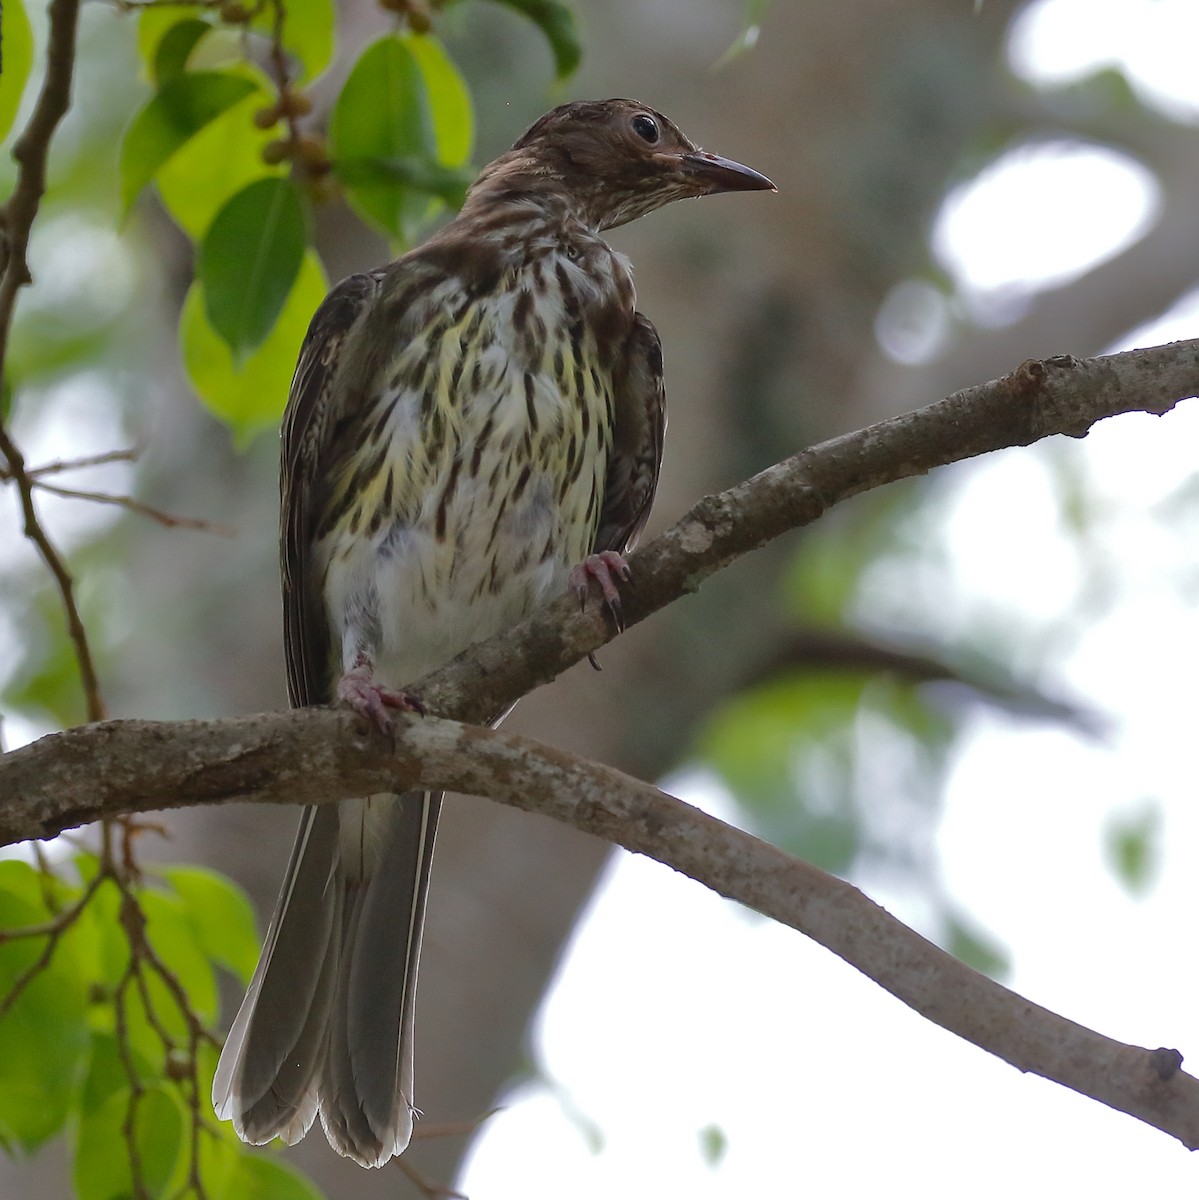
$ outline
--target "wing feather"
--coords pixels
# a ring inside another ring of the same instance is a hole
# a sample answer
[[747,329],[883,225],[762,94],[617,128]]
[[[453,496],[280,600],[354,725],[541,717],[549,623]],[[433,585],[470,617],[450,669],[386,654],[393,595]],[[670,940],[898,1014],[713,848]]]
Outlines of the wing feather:
[[333,289],[315,313],[304,339],[289,394],[281,431],[281,554],[284,633],[289,699],[297,707],[327,701],[331,656],[329,623],[320,594],[320,581],[311,577],[311,549],[320,512],[318,485],[329,476],[329,448],[341,441],[330,436],[341,414],[339,379],[343,346],[381,289],[382,272],[349,276]]
[[637,312],[632,333],[626,345],[624,366],[616,385],[614,442],[608,465],[603,505],[593,551],[613,550],[622,553],[634,548],[650,513],[660,472],[666,423],[666,405],[660,340],[653,324]]

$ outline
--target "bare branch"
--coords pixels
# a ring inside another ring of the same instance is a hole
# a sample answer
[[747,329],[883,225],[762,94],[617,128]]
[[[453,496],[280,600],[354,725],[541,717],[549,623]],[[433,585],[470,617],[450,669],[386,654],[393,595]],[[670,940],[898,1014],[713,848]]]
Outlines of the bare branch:
[[920,1014],[1019,1068],[1049,1078],[1169,1133],[1191,1148],[1199,1148],[1199,1081],[1180,1070],[1181,1054],[1124,1045],[1039,1007],[964,965],[892,917],[854,887],[622,773],[517,736],[431,717],[399,716],[396,746],[364,730],[351,714],[324,708],[213,722],[108,722],[58,734],[9,755],[16,769],[0,763],[6,794],[14,797],[4,817],[5,838],[100,814],[108,804],[144,809],[249,798],[278,803],[318,802],[418,784],[491,798],[557,819],[662,863],[809,936],[870,977]]
[[[101,816],[239,799],[278,803],[321,802],[417,785],[487,796],[558,819],[662,862],[810,936],[857,967],[923,1015],[1024,1070],[1034,1071],[1166,1131],[1193,1149],[1199,1147],[1199,1081],[1182,1072],[1176,1050],[1149,1051],[1112,1041],[1020,998],[965,966],[900,924],[851,886],[619,773],[519,737],[432,717],[399,717],[394,745],[366,730],[347,712],[316,708],[233,720],[183,723],[110,722],[69,730],[0,757],[0,842],[49,835]],[[679,524],[634,556],[635,581],[622,591],[628,623],[642,620],[738,557],[792,528],[812,522],[840,499],[993,449],[1026,444],[1056,432],[1081,437],[1099,418],[1135,410],[1162,414],[1199,390],[1199,342],[1191,341],[1082,362],[1068,358],[1026,363],[1010,376],[950,397],[937,405],[813,447],[721,495],[705,498]],[[473,720],[489,717],[613,637],[602,618],[564,599],[415,684],[431,710]]]
[[226,537],[236,537],[236,530],[230,525],[201,518],[172,514],[156,508],[129,495],[99,492],[51,484],[35,476],[34,485],[41,490],[61,497],[117,506],[169,528],[183,528],[212,533]]
[[[1006,447],[1023,446],[1057,433],[1082,438],[1097,421],[1134,410],[1162,415],[1181,400],[1199,394],[1199,339],[1079,361],[1066,357],[1024,363],[1008,376],[954,394],[933,405],[819,444],[777,464],[721,494],[704,498],[680,522],[629,557],[634,578],[620,588],[625,627],[636,624],[686,593],[696,591],[707,578],[739,557],[789,531],[812,523],[837,503],[888,483],[928,473],[932,469]],[[483,643],[411,686],[432,711],[470,721],[484,721],[615,637],[615,632],[598,612],[579,613],[575,602],[566,598],[547,606],[513,630]]]
[[[1025,444],[1058,432],[1081,437],[1098,419],[1130,411],[1164,413],[1182,399],[1199,393],[1199,339],[1080,362],[1067,358],[1028,362],[1007,377],[954,395],[932,406],[814,446],[720,495],[704,498],[678,524],[632,556],[633,580],[621,589],[626,625],[636,623],[686,593],[739,556],[790,530],[815,520],[837,502],[877,486],[994,449]],[[234,796],[301,801],[328,799],[311,788],[311,777],[342,778],[354,795],[379,788],[363,783],[363,760],[351,746],[313,742],[304,756],[292,733],[291,760],[249,735],[244,721],[229,736],[221,722],[158,727],[151,734],[129,734],[136,724],[105,725],[103,736],[75,729],[0,758],[0,795],[11,801],[0,815],[0,840],[45,837],[113,811],[135,811],[217,801]],[[505,633],[476,646],[413,686],[431,711],[466,721],[484,721],[610,640],[614,633],[599,612],[579,612],[574,599],[563,597]],[[294,732],[302,717],[263,716],[254,721],[264,737],[282,722]],[[120,755],[105,755],[103,768],[95,756],[104,738],[123,739]],[[197,728],[216,740],[202,753],[195,741]],[[314,761],[313,752],[323,748],[336,762]],[[162,766],[162,743],[176,767]],[[298,773],[288,762],[305,763]]]
[[888,675],[905,684],[946,684],[973,698],[1018,715],[1058,721],[1095,736],[1106,728],[1102,716],[1092,708],[1057,697],[1019,678],[1004,677],[977,665],[958,665],[936,652],[922,653],[848,630],[806,627],[787,631],[772,641],[733,678],[730,693],[744,692],[802,672],[826,670]]
[[[79,0],[51,0],[49,7],[49,39],[46,54],[47,69],[43,85],[30,120],[12,151],[19,168],[15,190],[0,212],[0,378],[4,378],[7,349],[17,294],[31,279],[27,258],[30,234],[46,185],[46,170],[50,141],[70,105],[78,16]],[[21,452],[0,420],[0,452],[7,463],[7,474],[15,482],[20,496],[25,536],[34,543],[59,589],[84,688],[90,720],[102,719],[105,711],[86,633],[75,599],[73,579],[63,559],[40,523],[33,499],[33,482]]]
[[[141,449],[135,446],[126,448],[107,451],[67,460],[57,460],[35,467],[27,467],[27,472],[31,478],[40,479],[47,475],[56,474],[117,462],[133,462],[141,455]],[[0,467],[0,481],[8,482],[11,477],[8,472]]]

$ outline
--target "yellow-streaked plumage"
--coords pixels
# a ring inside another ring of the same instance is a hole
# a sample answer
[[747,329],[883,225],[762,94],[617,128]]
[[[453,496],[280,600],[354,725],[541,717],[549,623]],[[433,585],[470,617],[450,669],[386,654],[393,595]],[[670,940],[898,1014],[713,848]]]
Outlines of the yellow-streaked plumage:
[[[283,592],[289,695],[294,706],[345,700],[376,723],[386,724],[385,706],[412,703],[398,690],[478,641],[515,623],[563,587],[580,563],[603,584],[608,604],[619,601],[608,566],[637,538],[649,512],[660,462],[665,419],[660,346],[652,324],[637,312],[629,265],[599,234],[680,197],[772,187],[756,172],[698,150],[667,119],[631,100],[568,104],[548,114],[480,175],[458,217],[427,243],[387,266],[339,283],[315,315],[301,351],[284,421],[281,481]],[[364,1165],[378,1166],[407,1146],[413,1122],[413,1021],[415,986],[439,795],[378,795],[306,809],[259,965],[228,1038],[214,1082],[215,1109],[249,1142],[302,1138],[318,1113],[333,1147]]]
[[[361,633],[355,621],[364,591],[377,591],[380,636],[374,660],[375,675],[397,687],[456,655],[469,643],[508,627],[565,584],[568,571],[592,552],[601,511],[610,450],[619,358],[605,357],[584,322],[567,322],[566,312],[581,305],[588,277],[569,257],[562,272],[548,269],[544,257],[509,267],[493,292],[450,308],[451,283],[426,289],[404,306],[404,327],[414,329],[364,410],[361,426],[369,434],[330,475],[325,526],[320,526],[312,560],[328,612],[345,614],[340,631],[344,651],[329,669],[338,675]],[[619,290],[632,325],[633,289],[627,267],[599,238],[577,231],[572,241],[597,243],[576,249],[579,256],[608,255],[623,276]],[[513,311],[538,290],[538,330],[525,331]]]

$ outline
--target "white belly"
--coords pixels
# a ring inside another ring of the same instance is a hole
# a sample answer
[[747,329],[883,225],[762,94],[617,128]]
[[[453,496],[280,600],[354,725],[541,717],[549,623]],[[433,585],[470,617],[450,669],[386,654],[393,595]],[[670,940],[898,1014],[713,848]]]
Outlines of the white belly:
[[[568,571],[590,552],[599,515],[611,436],[599,414],[607,411],[607,398],[593,393],[574,395],[557,378],[541,371],[527,388],[525,371],[500,372],[499,389],[458,399],[443,416],[440,449],[431,454],[420,416],[421,396],[402,392],[391,407],[389,460],[421,481],[390,516],[368,533],[383,487],[373,482],[360,502],[357,532],[347,536],[344,524],[321,547],[325,603],[337,640],[341,672],[349,669],[363,652],[371,660],[378,683],[402,688],[477,642],[513,625],[563,589]],[[592,410],[586,421],[579,414],[584,404]]]

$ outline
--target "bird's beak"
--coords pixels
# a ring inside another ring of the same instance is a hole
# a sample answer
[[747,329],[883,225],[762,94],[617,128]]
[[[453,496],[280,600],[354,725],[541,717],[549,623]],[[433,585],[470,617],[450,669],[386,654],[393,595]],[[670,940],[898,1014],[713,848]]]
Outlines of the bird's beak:
[[700,186],[704,194],[734,191],[768,190],[778,191],[772,181],[758,172],[735,161],[702,151],[694,151],[680,155],[680,164],[684,172]]

